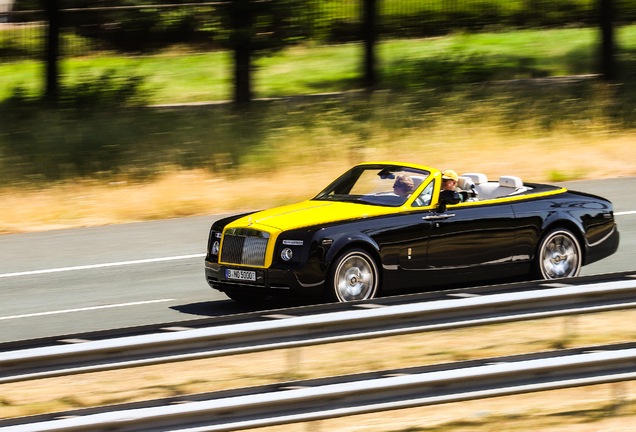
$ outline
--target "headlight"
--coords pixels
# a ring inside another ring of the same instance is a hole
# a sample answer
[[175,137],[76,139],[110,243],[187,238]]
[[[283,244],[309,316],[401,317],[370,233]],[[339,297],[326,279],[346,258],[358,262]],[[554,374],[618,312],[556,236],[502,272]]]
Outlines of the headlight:
[[293,251],[289,248],[284,248],[281,253],[281,258],[285,261],[290,261],[293,257]]
[[211,254],[214,255],[218,255],[219,253],[220,247],[220,243],[219,241],[215,241],[212,246],[211,250]]

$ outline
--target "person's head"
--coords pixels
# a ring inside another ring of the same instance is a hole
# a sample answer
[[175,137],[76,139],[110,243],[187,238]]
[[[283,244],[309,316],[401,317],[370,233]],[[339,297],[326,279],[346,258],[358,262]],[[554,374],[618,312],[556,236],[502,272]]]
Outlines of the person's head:
[[395,194],[402,197],[406,197],[414,191],[415,187],[413,180],[409,176],[403,175],[398,175],[396,178],[393,186],[393,190]]
[[453,190],[455,189],[457,185],[458,177],[457,173],[453,170],[447,170],[442,173],[442,190]]

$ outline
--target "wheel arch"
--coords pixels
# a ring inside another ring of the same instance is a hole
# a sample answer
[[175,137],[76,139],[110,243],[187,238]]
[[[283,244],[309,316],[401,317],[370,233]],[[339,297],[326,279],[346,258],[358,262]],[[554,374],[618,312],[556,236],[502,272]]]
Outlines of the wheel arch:
[[378,292],[382,289],[383,271],[381,257],[379,247],[372,239],[364,236],[357,236],[352,238],[350,237],[341,241],[336,241],[329,250],[325,258],[327,273],[336,260],[336,259],[351,249],[361,249],[368,253],[375,262],[378,273]]
[[345,251],[351,248],[360,248],[369,252],[378,263],[380,262],[380,255],[379,246],[371,238],[364,236],[347,236],[347,239],[344,236],[334,242],[327,252],[325,258],[325,262],[329,265],[339,256]]
[[580,246],[582,257],[582,261],[584,264],[587,253],[587,243],[581,226],[571,219],[559,219],[551,222],[544,227],[537,240],[533,259],[536,257],[542,240],[552,231],[559,228],[568,230],[575,236]]
[[[533,259],[530,274],[531,278],[539,280],[546,280],[567,277],[571,277],[579,275],[580,270],[584,264],[585,250],[585,244],[582,239],[584,237],[578,228],[576,224],[570,221],[560,221],[551,224],[544,230],[538,240],[537,245]],[[570,255],[566,250],[559,252],[559,256],[555,256],[556,262],[552,258],[544,260],[544,252],[548,252],[552,253],[553,249],[548,250],[546,241],[559,235],[564,236],[568,232],[568,237],[573,236],[577,246],[579,256],[575,260],[575,267],[571,267],[570,256],[575,256],[575,254]],[[567,261],[565,270],[567,274],[558,274],[563,268],[561,262]]]

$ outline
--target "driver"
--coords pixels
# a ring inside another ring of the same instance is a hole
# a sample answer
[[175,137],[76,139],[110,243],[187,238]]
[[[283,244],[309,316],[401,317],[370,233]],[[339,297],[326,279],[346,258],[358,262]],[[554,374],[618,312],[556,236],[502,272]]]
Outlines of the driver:
[[395,194],[401,197],[408,197],[414,191],[415,187],[413,180],[409,176],[403,175],[398,175],[395,180],[393,187],[393,190]]
[[458,180],[459,178],[457,174],[454,170],[447,170],[442,173],[442,183],[441,190],[448,190],[457,192],[462,202],[464,200],[462,195],[460,192],[462,191],[457,186]]

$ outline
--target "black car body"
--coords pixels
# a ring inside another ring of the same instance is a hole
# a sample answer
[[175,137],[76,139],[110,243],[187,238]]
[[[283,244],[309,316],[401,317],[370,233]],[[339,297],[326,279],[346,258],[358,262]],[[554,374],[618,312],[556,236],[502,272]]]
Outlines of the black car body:
[[[371,298],[379,293],[408,288],[425,289],[443,284],[471,282],[524,275],[546,279],[577,276],[581,267],[613,254],[618,249],[619,237],[611,203],[603,198],[554,186],[522,182],[518,177],[504,176],[497,182],[488,182],[483,174],[469,173],[459,177],[462,190],[460,194],[441,191],[441,172],[432,168],[410,164],[383,162],[357,165],[344,174],[313,199],[294,205],[222,219],[214,223],[210,232],[205,267],[206,279],[210,286],[239,301],[251,301],[270,295],[325,296],[331,300],[344,301]],[[413,192],[402,198],[390,191],[390,187],[399,175],[415,179]]]

